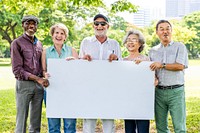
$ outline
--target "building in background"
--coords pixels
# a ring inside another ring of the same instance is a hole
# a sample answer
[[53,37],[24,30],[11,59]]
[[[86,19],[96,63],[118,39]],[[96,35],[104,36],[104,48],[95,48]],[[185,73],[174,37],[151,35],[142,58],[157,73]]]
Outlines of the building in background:
[[120,15],[125,18],[125,20],[139,27],[149,26],[152,22],[153,20],[168,19],[180,19],[186,15],[187,15],[195,11],[200,11],[200,0],[155,0],[151,1],[141,0],[131,0],[135,2],[132,4],[137,4],[139,7],[138,12],[134,13],[130,13],[122,14]]
[[133,14],[133,24],[139,27],[142,27],[147,26],[151,23],[150,16],[150,9],[139,9],[138,12]]
[[149,26],[153,20],[161,19],[162,18],[163,20],[164,16],[162,12],[162,9],[160,8],[141,8],[137,11],[139,12],[134,13],[133,16],[133,24],[139,27],[142,27]]
[[195,11],[199,11],[200,9],[200,0],[166,0],[166,18],[181,18],[188,14],[193,12]]

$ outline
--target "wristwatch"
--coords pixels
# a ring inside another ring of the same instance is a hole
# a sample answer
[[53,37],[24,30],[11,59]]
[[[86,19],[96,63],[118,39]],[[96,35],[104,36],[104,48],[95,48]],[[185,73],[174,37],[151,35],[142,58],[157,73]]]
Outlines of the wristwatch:
[[162,65],[162,68],[165,68],[166,66],[166,64],[164,62]]

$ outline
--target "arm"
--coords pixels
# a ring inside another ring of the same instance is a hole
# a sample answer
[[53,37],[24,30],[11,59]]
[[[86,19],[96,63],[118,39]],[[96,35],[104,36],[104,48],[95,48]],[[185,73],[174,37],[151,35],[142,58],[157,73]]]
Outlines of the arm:
[[[31,74],[29,77],[29,80],[32,80],[44,86],[44,87],[48,87],[49,83],[48,79],[39,77]],[[41,58],[42,64],[43,75],[44,77],[44,73],[47,71],[46,66],[46,52],[45,49],[42,53],[42,60]]]
[[30,75],[32,74],[28,72],[24,69],[23,65],[25,63],[23,63],[24,61],[23,48],[18,44],[18,40],[14,40],[11,45],[11,58],[13,73],[14,74],[16,79],[21,80],[28,80]]
[[47,71],[46,58],[46,50],[43,50],[41,59],[42,65],[42,72],[44,78],[45,76],[45,74]]
[[85,40],[85,39],[81,42],[79,54],[79,58],[82,59],[90,61],[92,61],[92,57],[88,54],[86,54],[83,47],[85,46],[83,46],[85,43],[84,44]]
[[108,59],[110,63],[111,62],[114,60],[122,60],[122,58],[120,46],[118,42],[116,40],[116,42],[115,50],[112,51],[112,55],[111,53]]
[[48,73],[47,72],[46,57],[46,50],[43,50],[41,59],[42,67],[42,71],[43,77],[46,77],[44,78],[37,79],[38,81],[36,82],[38,82],[44,86],[44,87],[48,87],[49,85],[48,77],[50,76],[47,77]]
[[150,69],[153,71],[159,69],[165,69],[171,71],[182,71],[184,69],[184,65],[177,63],[169,64],[165,64],[165,65],[159,62],[155,62],[150,65]]
[[76,59],[78,59],[78,54],[75,48],[72,48],[72,56]]
[[75,49],[76,48],[72,48],[72,56],[67,57],[66,60],[69,60],[67,61],[71,60],[78,59],[78,54]]

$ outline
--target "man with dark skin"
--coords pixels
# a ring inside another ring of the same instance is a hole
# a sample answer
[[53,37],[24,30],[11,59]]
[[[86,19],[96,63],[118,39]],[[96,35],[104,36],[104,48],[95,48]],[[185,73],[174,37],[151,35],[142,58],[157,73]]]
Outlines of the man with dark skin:
[[22,19],[22,26],[24,30],[24,34],[13,41],[11,45],[11,57],[13,73],[14,73],[16,80],[16,106],[17,110],[16,121],[16,126],[15,133],[25,133],[26,131],[27,120],[29,111],[29,106],[30,108],[30,119],[29,132],[32,133],[40,133],[41,117],[42,106],[43,94],[44,92],[43,87],[47,87],[49,84],[48,80],[42,77],[42,67],[41,63],[42,45],[40,41],[36,38],[35,34],[37,30],[37,26],[39,22],[38,18],[34,16],[30,15],[28,16],[24,16]]

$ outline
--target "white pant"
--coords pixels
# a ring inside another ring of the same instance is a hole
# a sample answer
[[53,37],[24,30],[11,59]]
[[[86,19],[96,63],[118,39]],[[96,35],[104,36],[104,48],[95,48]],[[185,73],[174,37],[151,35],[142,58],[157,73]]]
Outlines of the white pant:
[[[97,119],[84,119],[83,122],[83,133],[95,133],[95,131],[96,123]],[[115,133],[115,129],[114,120],[112,119],[102,119],[103,127],[103,132],[106,133]]]

